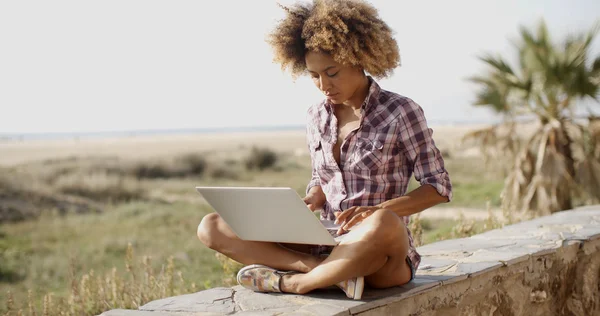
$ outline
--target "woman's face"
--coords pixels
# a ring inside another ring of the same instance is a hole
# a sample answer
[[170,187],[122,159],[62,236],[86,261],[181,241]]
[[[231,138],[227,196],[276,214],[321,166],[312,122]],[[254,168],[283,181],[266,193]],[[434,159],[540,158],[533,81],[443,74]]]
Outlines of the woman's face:
[[316,52],[308,52],[305,57],[307,69],[315,84],[325,95],[330,102],[334,104],[343,104],[353,97],[357,91],[364,83],[365,75],[361,68],[348,66],[337,63],[330,55]]

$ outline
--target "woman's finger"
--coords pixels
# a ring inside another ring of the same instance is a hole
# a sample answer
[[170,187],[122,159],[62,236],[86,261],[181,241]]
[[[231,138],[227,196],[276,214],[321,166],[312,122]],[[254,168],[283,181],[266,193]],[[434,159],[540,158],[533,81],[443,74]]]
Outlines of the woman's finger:
[[367,209],[361,212],[357,212],[355,216],[347,222],[347,224],[342,228],[346,231],[347,231],[352,227],[363,221],[366,218],[372,214],[372,210]]
[[352,207],[344,211],[336,218],[335,223],[338,224],[342,223],[347,218],[352,214],[357,207]]

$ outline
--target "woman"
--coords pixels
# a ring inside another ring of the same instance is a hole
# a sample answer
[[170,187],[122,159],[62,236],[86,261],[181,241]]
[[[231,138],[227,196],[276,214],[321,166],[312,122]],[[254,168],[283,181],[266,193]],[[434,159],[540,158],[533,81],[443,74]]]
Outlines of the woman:
[[[275,51],[275,60],[294,75],[309,74],[327,99],[308,110],[307,136],[312,162],[312,176],[304,200],[312,211],[322,209],[321,217],[341,223],[338,235],[347,234],[337,247],[288,245],[240,240],[216,213],[204,217],[198,228],[198,237],[207,246],[247,266],[238,272],[238,282],[243,286],[261,292],[303,293],[337,284],[349,298],[361,299],[364,283],[376,289],[402,285],[413,279],[420,260],[408,228],[409,216],[451,199],[451,184],[440,153],[436,147],[420,106],[410,99],[380,88],[372,77],[381,78],[390,74],[399,64],[398,48],[389,28],[378,16],[376,9],[363,1],[331,0],[315,0],[313,4],[302,3],[286,9],[287,16],[270,35],[269,42]],[[406,194],[409,181],[413,173],[422,186]]]

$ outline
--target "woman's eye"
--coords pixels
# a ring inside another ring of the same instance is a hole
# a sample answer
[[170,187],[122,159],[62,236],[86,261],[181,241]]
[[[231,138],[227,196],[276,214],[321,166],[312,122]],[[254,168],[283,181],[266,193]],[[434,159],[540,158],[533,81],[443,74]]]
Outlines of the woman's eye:
[[327,74],[328,77],[335,77],[339,72],[339,71],[332,74]]

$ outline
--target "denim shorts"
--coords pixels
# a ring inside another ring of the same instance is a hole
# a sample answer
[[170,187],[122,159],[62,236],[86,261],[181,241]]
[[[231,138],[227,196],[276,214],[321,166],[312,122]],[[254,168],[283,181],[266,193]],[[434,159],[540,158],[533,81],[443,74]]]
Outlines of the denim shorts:
[[409,282],[415,279],[416,274],[416,270],[409,256],[407,256],[406,259],[407,262],[411,271],[411,280],[410,278]]

